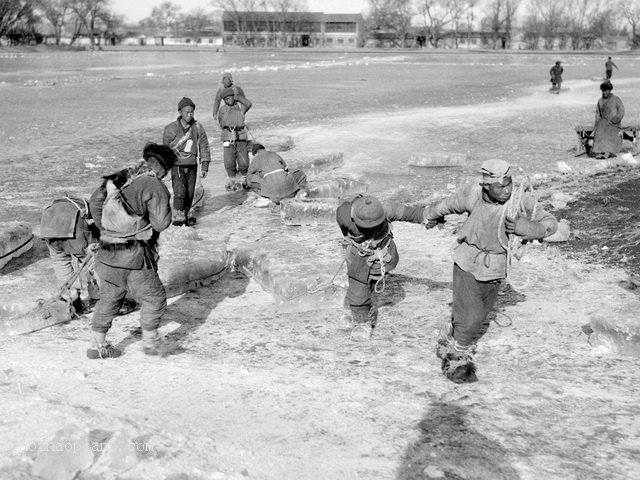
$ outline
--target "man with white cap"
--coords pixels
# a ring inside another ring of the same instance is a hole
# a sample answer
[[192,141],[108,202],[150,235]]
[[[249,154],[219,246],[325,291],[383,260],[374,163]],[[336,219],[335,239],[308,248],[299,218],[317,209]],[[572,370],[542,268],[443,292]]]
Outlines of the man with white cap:
[[[468,217],[457,233],[458,244],[453,255],[453,297],[451,321],[445,324],[438,339],[436,353],[441,360],[443,374],[454,383],[465,383],[477,381],[473,359],[477,342],[486,332],[489,326],[487,316],[493,309],[502,281],[507,275],[509,240],[514,234],[525,240],[541,239],[554,233],[558,227],[555,217],[536,204],[536,198],[531,193],[523,193],[516,198],[512,197],[513,185],[510,166],[505,160],[492,159],[481,163],[481,182],[464,187],[448,197],[425,208],[426,227],[431,228],[444,221],[444,215],[469,213]],[[514,216],[508,215],[512,211],[520,212]]]
[[[337,209],[336,220],[347,242],[346,259],[348,279],[348,288],[345,300],[345,311],[341,319],[345,328],[354,328],[352,338],[360,336],[369,337],[372,333],[377,321],[378,311],[377,307],[372,301],[373,292],[381,293],[385,284],[385,275],[397,266],[399,259],[390,224],[394,221],[402,221],[414,223],[424,223],[424,207],[412,207],[393,202],[382,203],[375,197],[368,195],[358,195],[352,200],[343,202]],[[365,335],[353,335],[357,331]]]

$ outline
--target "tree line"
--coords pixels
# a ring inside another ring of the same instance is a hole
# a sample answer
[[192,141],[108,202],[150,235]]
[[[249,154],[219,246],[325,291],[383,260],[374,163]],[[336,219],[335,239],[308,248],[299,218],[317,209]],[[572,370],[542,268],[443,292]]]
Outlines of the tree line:
[[[596,41],[626,33],[633,41],[632,48],[638,48],[638,27],[640,23],[640,0],[368,0],[368,9],[364,16],[365,37],[382,32],[398,47],[412,46],[410,31],[420,31],[431,47],[439,48],[444,38],[452,38],[454,49],[462,37],[469,39],[475,30],[488,34],[493,48],[509,48],[515,31],[519,30],[528,49],[587,49],[593,47]],[[93,46],[101,38],[127,27],[123,16],[114,13],[108,0],[1,0],[0,5],[0,37],[6,37],[15,42],[28,42],[42,38],[42,25],[46,24],[57,45],[64,32],[71,32],[73,39],[85,34]],[[308,11],[305,0],[210,0],[211,12],[200,8],[183,14],[180,4],[165,1],[153,8],[150,15],[131,27],[150,30],[166,35],[188,32],[197,38],[203,31],[221,30],[220,17],[221,11],[236,15],[240,12],[274,12],[284,23],[297,12]]]

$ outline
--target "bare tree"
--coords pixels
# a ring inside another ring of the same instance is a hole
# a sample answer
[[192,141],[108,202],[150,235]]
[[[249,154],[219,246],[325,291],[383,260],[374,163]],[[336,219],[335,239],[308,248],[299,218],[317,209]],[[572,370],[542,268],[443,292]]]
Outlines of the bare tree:
[[156,29],[165,34],[175,33],[181,17],[181,12],[182,7],[169,1],[165,1],[153,8],[149,17],[152,19]]
[[640,24],[640,3],[636,2],[630,2],[627,0],[621,0],[618,7],[622,13],[623,17],[627,21],[631,28],[631,48],[636,49],[640,47],[640,38],[638,38],[638,28]]
[[35,0],[35,3],[42,12],[47,21],[49,22],[53,29],[55,38],[55,44],[59,45],[67,16],[70,10],[67,0]]
[[445,0],[420,0],[417,7],[418,12],[422,18],[423,24],[428,34],[427,39],[434,48],[438,48],[439,42],[442,38],[445,27],[453,22],[449,5],[449,1]]
[[485,27],[491,31],[492,37],[492,48],[497,48],[499,44],[501,48],[507,48],[511,40],[513,24],[513,20],[519,6],[520,0],[491,0],[489,7],[489,12],[483,21]]
[[32,18],[34,14],[33,9],[33,3],[29,0],[2,0],[0,3],[0,36],[6,35],[16,29],[17,27],[22,26],[26,23],[32,23]]
[[182,21],[182,25],[187,31],[191,32],[197,41],[201,36],[203,30],[214,25],[211,17],[205,12],[203,8],[198,7],[183,16]]
[[102,19],[108,15],[108,6],[109,0],[69,0],[69,7],[76,17],[76,36],[83,26],[89,38],[91,49],[95,48],[95,40],[98,26],[102,23]]
[[368,22],[372,28],[395,33],[395,44],[405,48],[406,38],[413,14],[414,14],[410,0],[369,0],[369,15]]

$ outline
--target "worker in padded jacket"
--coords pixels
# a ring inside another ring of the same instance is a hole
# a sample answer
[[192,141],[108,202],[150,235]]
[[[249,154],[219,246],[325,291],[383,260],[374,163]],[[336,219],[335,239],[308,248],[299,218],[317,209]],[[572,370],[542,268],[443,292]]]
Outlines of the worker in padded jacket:
[[203,127],[194,117],[195,105],[189,97],[183,97],[178,103],[179,117],[164,128],[163,135],[163,144],[172,147],[177,157],[175,165],[171,169],[171,175],[173,194],[173,226],[192,226],[196,224],[196,219],[192,214],[198,171],[200,166],[200,177],[203,178],[207,176],[211,159],[208,137]]
[[385,275],[397,266],[399,257],[391,228],[391,221],[401,221],[415,223],[424,223],[424,208],[407,206],[394,202],[382,202],[373,196],[359,195],[352,200],[343,202],[337,209],[336,220],[347,242],[346,257],[348,285],[345,301],[345,311],[341,318],[341,326],[345,328],[354,328],[353,333],[362,332],[355,337],[370,336],[373,332],[378,318],[378,308],[373,302],[372,294],[382,292],[385,285]]
[[105,337],[128,291],[140,306],[140,322],[142,329],[143,352],[150,355],[158,355],[163,352],[157,328],[166,309],[166,293],[157,272],[158,251],[157,245],[160,232],[168,228],[171,223],[170,193],[162,180],[172,168],[177,158],[171,147],[147,143],[143,152],[143,160],[133,166],[104,177],[104,182],[90,197],[90,207],[96,225],[101,231],[99,246],[96,256],[96,270],[101,282],[100,300],[97,302],[92,320],[93,344],[86,352],[90,359],[116,357],[121,356],[121,351],[107,342]]
[[232,88],[225,88],[221,94],[223,102],[216,113],[221,130],[220,138],[223,143],[223,157],[224,165],[228,178],[225,187],[227,191],[234,191],[246,186],[246,178],[249,166],[248,145],[248,132],[245,121],[246,114],[252,106],[252,102]]
[[481,164],[481,182],[467,186],[457,191],[453,195],[428,206],[425,210],[426,227],[431,228],[444,221],[444,215],[469,213],[464,225],[457,232],[457,244],[453,257],[453,297],[451,321],[445,324],[437,341],[436,354],[442,361],[442,374],[455,383],[467,383],[477,381],[473,359],[477,342],[486,332],[489,325],[487,317],[493,308],[502,282],[507,276],[508,256],[515,235],[525,240],[542,239],[556,232],[557,224],[556,218],[539,206],[531,193],[523,191],[513,197],[513,183],[509,163],[499,159],[490,159]]

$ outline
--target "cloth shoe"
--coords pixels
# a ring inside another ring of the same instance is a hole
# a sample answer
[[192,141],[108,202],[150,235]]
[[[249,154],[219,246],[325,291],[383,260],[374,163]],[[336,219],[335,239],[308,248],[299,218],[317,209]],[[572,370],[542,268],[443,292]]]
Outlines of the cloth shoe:
[[87,350],[86,354],[89,359],[99,359],[116,358],[121,356],[122,354],[121,350],[111,345],[111,344],[106,343],[104,344],[96,344],[96,346],[88,349]]
[[77,297],[76,299],[72,301],[72,306],[75,312],[75,314],[79,316],[84,314],[88,312],[88,308],[86,304],[82,301],[80,297]]
[[186,226],[192,226],[196,225],[197,221],[195,217],[187,217],[186,222],[185,221]]
[[174,214],[172,225],[177,226],[181,226],[185,225],[186,221],[186,216],[184,211],[175,211]]

